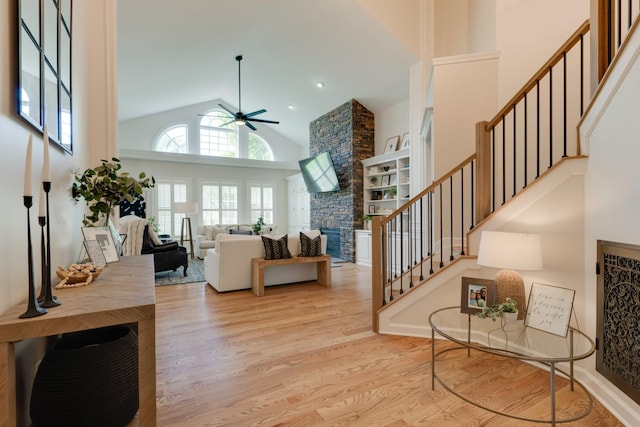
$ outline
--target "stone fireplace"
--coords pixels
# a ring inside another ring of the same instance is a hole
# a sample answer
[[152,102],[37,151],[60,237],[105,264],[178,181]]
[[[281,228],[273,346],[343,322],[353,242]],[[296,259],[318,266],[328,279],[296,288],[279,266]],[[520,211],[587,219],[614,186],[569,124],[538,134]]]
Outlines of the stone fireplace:
[[320,229],[329,229],[333,240],[338,247],[334,256],[348,262],[355,262],[355,229],[363,227],[363,167],[361,161],[374,155],[374,115],[357,101],[353,99],[310,123],[310,155],[315,155],[325,151],[330,153],[339,181],[341,191],[311,194],[310,201],[311,214],[310,216],[311,228]]

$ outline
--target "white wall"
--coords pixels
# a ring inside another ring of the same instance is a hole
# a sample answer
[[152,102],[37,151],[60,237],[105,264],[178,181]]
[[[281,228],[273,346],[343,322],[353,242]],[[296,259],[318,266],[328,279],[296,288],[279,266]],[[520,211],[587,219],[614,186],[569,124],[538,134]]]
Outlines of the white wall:
[[[597,279],[594,270],[597,254],[597,240],[640,245],[640,229],[637,225],[640,217],[640,171],[638,164],[640,149],[637,136],[640,132],[638,97],[640,90],[640,33],[636,31],[612,72],[598,94],[593,107],[586,115],[580,130],[585,150],[589,155],[585,180],[585,234],[584,238],[585,292],[588,303],[586,324],[590,335],[595,335]],[[633,426],[640,417],[640,406],[607,382],[598,373],[593,372],[595,379],[603,382],[601,394],[607,396],[604,403],[616,413],[627,414],[626,422]]]
[[438,179],[466,158],[475,152],[475,126],[477,122],[491,118],[497,111],[496,95],[498,83],[497,78],[498,62],[496,54],[472,54],[434,59],[433,84],[434,91],[433,126],[433,134],[434,178]]
[[[72,66],[73,76],[73,156],[51,146],[50,154],[52,187],[50,195],[52,272],[59,265],[66,265],[77,260],[82,241],[80,228],[84,206],[72,200],[70,192],[73,171],[91,166],[98,159],[114,152],[116,129],[113,118],[115,93],[114,77],[115,65],[112,47],[116,43],[113,38],[116,28],[115,16],[116,2],[111,0],[75,1],[73,8]],[[0,249],[0,314],[27,298],[28,287],[26,211],[22,202],[26,145],[29,135],[33,135],[33,171],[32,178],[35,200],[30,214],[34,260],[34,276],[38,293],[41,278],[40,259],[40,231],[37,225],[38,201],[38,188],[43,157],[43,135],[29,127],[16,114],[16,41],[17,2],[13,0],[0,0],[0,97],[0,140],[5,149],[0,157],[0,180],[5,204],[0,231],[6,242]],[[44,340],[27,340],[16,345],[17,414],[20,426],[30,425],[28,418],[29,395],[36,364],[44,350]],[[64,292],[55,292],[59,299],[64,303]]]
[[[73,110],[74,114],[73,131],[74,155],[69,155],[51,145],[50,155],[52,186],[50,197],[52,248],[52,266],[64,265],[76,260],[82,240],[80,229],[84,206],[72,200],[70,190],[74,171],[84,168],[107,153],[113,142],[108,136],[114,134],[115,127],[109,124],[109,108],[115,87],[107,84],[113,67],[105,49],[115,29],[115,21],[110,20],[114,15],[115,2],[105,0],[88,2],[75,2],[73,13]],[[0,158],[0,176],[3,198],[7,203],[0,226],[0,232],[9,244],[0,249],[0,269],[3,273],[0,283],[0,313],[25,298],[27,294],[27,260],[26,215],[22,200],[26,143],[29,135],[33,135],[33,189],[35,196],[31,215],[35,262],[36,278],[40,279],[39,258],[39,230],[33,225],[37,222],[38,202],[37,186],[40,181],[43,148],[42,135],[27,125],[15,113],[15,85],[16,79],[15,35],[16,9],[14,0],[0,0],[1,14],[0,51],[4,72],[0,73],[0,118],[1,138],[7,148]]]
[[500,85],[498,99],[501,105],[506,103],[551,56],[585,20],[589,19],[590,9],[589,1],[581,0],[496,0],[496,34],[497,48],[501,54],[499,76]]
[[375,128],[375,155],[379,155],[384,153],[387,139],[394,136],[402,136],[405,132],[409,132],[409,100],[405,100],[375,114],[374,122]]

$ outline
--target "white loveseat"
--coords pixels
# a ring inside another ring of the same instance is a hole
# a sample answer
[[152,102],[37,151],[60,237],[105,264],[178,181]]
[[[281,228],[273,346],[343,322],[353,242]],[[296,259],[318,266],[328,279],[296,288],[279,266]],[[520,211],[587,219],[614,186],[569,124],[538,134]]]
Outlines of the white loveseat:
[[[233,229],[233,232],[249,232],[254,229],[252,224],[234,224],[232,225],[223,225],[207,226],[199,225],[196,229],[196,234],[194,237],[194,255],[201,259],[206,256],[206,251],[211,248],[214,248],[216,244],[216,238],[218,234],[229,234]],[[263,225],[263,229],[265,233],[276,233],[278,228],[274,225]]]
[[[205,278],[208,284],[220,292],[244,289],[251,289],[251,262],[252,258],[264,257],[264,246],[260,236],[251,235],[219,234],[216,240],[216,247],[207,250],[204,262]],[[293,264],[273,266],[265,269],[264,278],[265,286],[317,280],[317,268],[315,264]],[[300,251],[300,242],[299,235],[289,234],[288,239],[288,248],[292,256],[297,256]],[[326,253],[326,236],[321,234],[321,242],[322,254]]]

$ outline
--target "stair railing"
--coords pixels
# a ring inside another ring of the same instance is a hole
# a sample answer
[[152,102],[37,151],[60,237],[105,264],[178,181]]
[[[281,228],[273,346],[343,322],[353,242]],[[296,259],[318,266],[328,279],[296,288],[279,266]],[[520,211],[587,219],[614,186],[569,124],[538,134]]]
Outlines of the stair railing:
[[372,221],[372,248],[373,318],[374,330],[377,331],[378,310],[423,281],[450,262],[468,252],[466,238],[467,232],[475,226],[474,210],[476,197],[475,170],[476,155],[473,154],[387,217],[375,216]]
[[386,218],[374,217],[372,224],[372,304],[373,330],[378,332],[378,311],[459,257],[466,254],[466,235],[470,230],[540,176],[543,171],[567,157],[580,155],[576,126],[590,95],[587,78],[589,61],[583,58],[589,45],[585,38],[589,31],[588,20],[574,33],[497,114],[491,121],[478,123],[476,127],[476,152]]

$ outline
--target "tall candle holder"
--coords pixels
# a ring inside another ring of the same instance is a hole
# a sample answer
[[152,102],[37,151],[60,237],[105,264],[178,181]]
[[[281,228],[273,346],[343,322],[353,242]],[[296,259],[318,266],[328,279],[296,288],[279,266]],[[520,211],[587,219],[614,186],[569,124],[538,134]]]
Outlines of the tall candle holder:
[[27,318],[36,317],[47,313],[47,309],[40,306],[35,295],[35,289],[33,267],[33,260],[32,243],[30,223],[30,209],[33,204],[33,196],[23,196],[24,205],[27,210],[27,221],[28,255],[28,281],[29,287],[28,306],[26,311],[18,317],[21,318]]
[[[50,233],[49,193],[51,189],[51,182],[47,181],[43,181],[43,188],[46,199],[46,217],[38,217],[43,219],[40,224],[42,228],[42,281],[41,291],[38,300],[41,306],[49,308],[58,306],[62,303],[52,294],[51,271],[51,256]],[[45,235],[45,226],[46,228],[46,245],[44,241]]]

